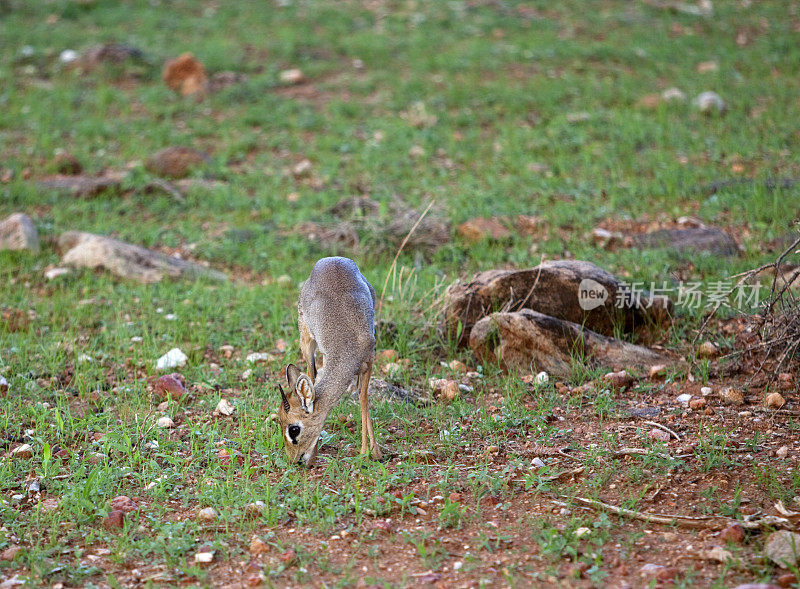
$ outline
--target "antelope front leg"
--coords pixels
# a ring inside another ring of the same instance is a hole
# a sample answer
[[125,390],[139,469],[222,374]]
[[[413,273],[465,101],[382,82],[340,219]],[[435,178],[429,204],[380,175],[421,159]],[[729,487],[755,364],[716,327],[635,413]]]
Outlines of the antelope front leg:
[[368,396],[369,380],[371,375],[372,365],[371,363],[367,365],[367,370],[359,377],[360,393],[360,401],[362,412],[362,444],[361,453],[366,455],[368,448],[367,442],[369,445],[373,459],[378,460],[382,459],[382,453],[375,439],[373,428],[369,413],[369,401]]

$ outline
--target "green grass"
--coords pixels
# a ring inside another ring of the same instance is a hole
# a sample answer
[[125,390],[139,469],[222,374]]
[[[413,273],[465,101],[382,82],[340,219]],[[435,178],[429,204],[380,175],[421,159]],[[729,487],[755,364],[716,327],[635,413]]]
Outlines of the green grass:
[[[128,567],[148,565],[155,579],[214,584],[223,569],[195,566],[193,555],[204,542],[215,545],[218,563],[245,561],[253,533],[272,543],[274,552],[259,570],[270,585],[317,582],[315,574],[351,587],[364,575],[387,586],[414,585],[418,578],[380,567],[412,549],[415,573],[463,562],[463,574],[480,584],[546,582],[565,562],[586,564],[584,576],[597,585],[613,574],[607,550],[630,532],[617,517],[575,511],[566,520],[555,514],[522,531],[487,530],[483,523],[503,513],[494,500],[516,512],[521,492],[541,502],[554,493],[599,497],[615,483],[626,506],[640,506],[655,477],[745,473],[749,491],[788,501],[800,491],[800,479],[764,453],[753,464],[728,450],[735,442],[728,426],[693,423],[698,455],[686,461],[649,456],[614,457],[633,431],[618,426],[629,401],[652,400],[662,389],[645,384],[629,397],[607,389],[566,398],[551,384],[531,387],[486,365],[473,393],[448,405],[415,406],[379,401],[374,409],[377,434],[399,457],[384,465],[355,456],[360,443],[357,407],[342,403],[328,423],[327,460],[313,472],[286,468],[279,431],[268,418],[278,404],[274,387],[281,365],[297,360],[296,290],[317,258],[333,252],[294,230],[301,221],[334,222],[327,209],[344,197],[367,195],[381,204],[383,224],[398,200],[421,211],[434,198],[436,214],[455,225],[476,216],[540,215],[546,229],[539,238],[516,234],[506,240],[468,244],[457,235],[434,252],[402,252],[403,283],[389,280],[377,348],[392,348],[413,362],[396,381],[420,390],[445,360],[475,361],[437,332],[438,298],[450,281],[490,267],[528,267],[544,257],[588,259],[628,280],[675,284],[678,280],[719,281],[776,257],[764,244],[791,233],[800,212],[798,186],[768,191],[764,179],[799,177],[800,57],[792,9],[782,2],[716,2],[714,17],[700,18],[629,2],[276,2],[0,0],[0,170],[13,176],[0,186],[0,219],[18,210],[32,215],[44,242],[41,254],[0,252],[0,310],[20,309],[31,318],[18,332],[0,325],[0,373],[10,384],[0,403],[0,441],[7,450],[23,440],[34,447],[32,460],[0,459],[0,550],[19,542],[26,548],[13,563],[0,563],[0,575],[20,574],[38,583],[129,585]],[[49,281],[42,273],[60,260],[52,242],[65,230],[89,231],[206,260],[234,278],[227,284],[170,281],[141,286],[99,272],[81,271]],[[589,233],[601,220],[670,219],[685,215],[730,230],[745,249],[741,256],[722,262],[700,254],[678,259],[664,251],[598,250]],[[184,203],[144,190],[151,177],[141,164],[152,152],[177,143],[205,150],[212,162],[194,175],[221,180],[217,186],[191,188]],[[89,174],[130,167],[123,195],[81,199],[39,188],[35,180],[53,172],[59,149],[75,154]],[[175,96],[159,79],[164,60],[191,50],[211,74],[232,69],[248,79],[200,100]],[[147,388],[157,358],[175,346],[187,353],[190,395],[160,411]],[[80,73],[59,63],[59,53],[112,40],[143,49],[145,61]],[[531,470],[525,443],[567,447],[593,474],[583,484],[543,479],[573,463]],[[384,243],[362,227],[358,249],[333,249],[353,257],[380,293],[399,243]],[[143,507],[117,532],[102,527],[111,497],[136,496]],[[682,353],[701,315],[683,308],[661,340]],[[517,546],[539,545],[533,562],[494,563],[505,533]],[[728,104],[726,115],[705,117],[690,105],[694,95],[714,89]],[[312,90],[309,99],[281,86],[279,71],[301,67]],[[319,543],[344,529],[360,538],[340,561]],[[674,85],[690,99],[647,109],[638,100]],[[719,582],[769,577],[770,570],[750,565],[718,572]],[[248,365],[247,353],[272,350],[280,337],[289,343],[287,354],[265,364]],[[34,476],[58,506],[48,511],[28,497],[23,484]],[[438,495],[427,529],[415,529],[420,501]],[[363,532],[377,516],[396,519],[391,536]],[[580,415],[602,431],[591,440],[572,433]],[[708,195],[701,186],[738,177],[755,179]],[[196,509],[210,505],[221,514],[213,527],[195,521]],[[221,397],[236,402],[234,418],[212,415]],[[310,178],[295,178],[290,169],[303,158],[313,162]],[[485,539],[465,551],[458,538],[479,528]],[[177,431],[150,427],[162,413],[176,419]],[[220,464],[219,448],[242,453],[241,463]],[[245,507],[258,499],[267,505],[261,516],[248,520]],[[276,554],[295,547],[299,562],[281,564]],[[578,385],[598,375],[577,368],[571,384]],[[93,562],[84,557],[100,546],[112,551]],[[719,69],[699,74],[696,65],[712,59]],[[693,376],[704,383],[714,377],[700,364]],[[587,541],[571,534],[581,526],[593,530]],[[643,431],[638,444],[660,452]],[[219,352],[222,345],[234,346],[232,359]]]

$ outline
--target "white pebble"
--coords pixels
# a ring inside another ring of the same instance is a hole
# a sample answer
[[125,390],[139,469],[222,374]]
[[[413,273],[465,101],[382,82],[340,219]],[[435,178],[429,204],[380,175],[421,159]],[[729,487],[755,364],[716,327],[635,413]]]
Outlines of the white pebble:
[[236,408],[226,399],[222,398],[217,405],[215,409],[224,415],[229,416],[233,414]]
[[161,428],[169,429],[175,427],[175,423],[171,418],[167,416],[162,416],[164,417],[159,418],[157,422],[157,426]]
[[55,267],[57,268],[52,268],[45,271],[44,275],[48,280],[52,280],[58,277],[63,275],[70,274],[71,270],[67,268]]
[[67,64],[74,62],[78,59],[79,55],[75,50],[69,49],[65,49],[60,53],[59,58],[62,63]]
[[199,521],[210,522],[217,520],[217,514],[216,510],[212,507],[205,507],[207,508],[200,509],[197,514],[197,518]]
[[214,552],[199,552],[195,554],[195,563],[211,563],[214,558]]
[[680,101],[682,102],[686,100],[686,94],[676,87],[672,87],[667,89],[662,92],[662,99],[668,102],[675,101]]
[[158,370],[162,370],[185,366],[187,362],[188,358],[179,348],[173,348],[168,352],[157,360],[156,367]]
[[707,91],[702,93],[695,98],[693,102],[694,106],[704,113],[710,113],[715,110],[718,113],[723,113],[726,109],[726,104],[722,98],[716,93],[711,91]]

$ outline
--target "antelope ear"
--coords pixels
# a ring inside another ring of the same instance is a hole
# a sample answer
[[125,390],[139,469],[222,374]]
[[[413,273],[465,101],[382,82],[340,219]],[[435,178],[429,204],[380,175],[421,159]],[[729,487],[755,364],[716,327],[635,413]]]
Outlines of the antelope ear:
[[278,385],[278,388],[280,393],[282,404],[283,409],[287,414],[290,410],[290,405],[288,400],[284,392],[284,391],[280,385]]
[[300,401],[302,407],[308,414],[313,413],[313,408],[315,396],[314,387],[310,378],[301,373],[296,382],[295,390]]
[[295,389],[298,378],[303,374],[298,367],[293,364],[289,364],[286,369],[287,381],[290,389]]

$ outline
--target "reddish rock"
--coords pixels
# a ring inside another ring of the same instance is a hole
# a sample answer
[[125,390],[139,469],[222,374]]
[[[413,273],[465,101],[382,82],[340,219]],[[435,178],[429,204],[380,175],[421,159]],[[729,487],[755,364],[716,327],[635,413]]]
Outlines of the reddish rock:
[[193,169],[208,163],[209,159],[205,153],[188,147],[180,146],[172,146],[161,150],[151,155],[145,163],[146,170],[157,176],[175,179],[186,177]]
[[124,527],[125,512],[119,509],[115,509],[110,512],[106,517],[103,522],[104,527],[107,529],[120,529]]
[[285,551],[279,555],[279,559],[284,565],[288,566],[294,563],[297,559],[297,555],[294,549],[289,548]]
[[653,428],[648,432],[648,437],[657,441],[668,443],[671,439],[671,434],[661,429],[657,428]]
[[700,410],[705,408],[707,404],[706,399],[702,398],[692,398],[689,403],[689,407],[693,410]]
[[459,225],[457,230],[459,235],[467,241],[472,242],[477,242],[487,238],[498,240],[510,237],[512,233],[501,218],[494,217],[492,218],[473,218]]
[[262,540],[256,536],[254,536],[249,546],[249,551],[251,555],[257,556],[265,553],[269,551],[269,545]]
[[779,575],[776,580],[777,583],[780,587],[785,588],[796,586],[798,579],[794,573],[789,572]]
[[738,544],[744,543],[745,537],[745,530],[740,524],[735,523],[720,531],[720,537],[727,542]]
[[448,497],[449,501],[453,503],[459,503],[463,500],[463,496],[461,493],[457,492],[451,492]]
[[162,73],[162,78],[169,88],[185,96],[205,93],[208,86],[208,78],[203,65],[190,53],[185,53],[174,59],[168,60],[165,64]]
[[13,561],[16,556],[22,549],[22,547],[17,545],[11,545],[3,551],[0,555],[0,561]]
[[166,399],[170,397],[175,400],[180,399],[186,392],[184,387],[180,380],[177,379],[174,374],[160,376],[155,384],[154,391],[157,396],[162,399]]
[[109,502],[109,504],[112,510],[118,510],[127,513],[138,510],[138,506],[131,498],[127,496],[122,495],[114,498]]

